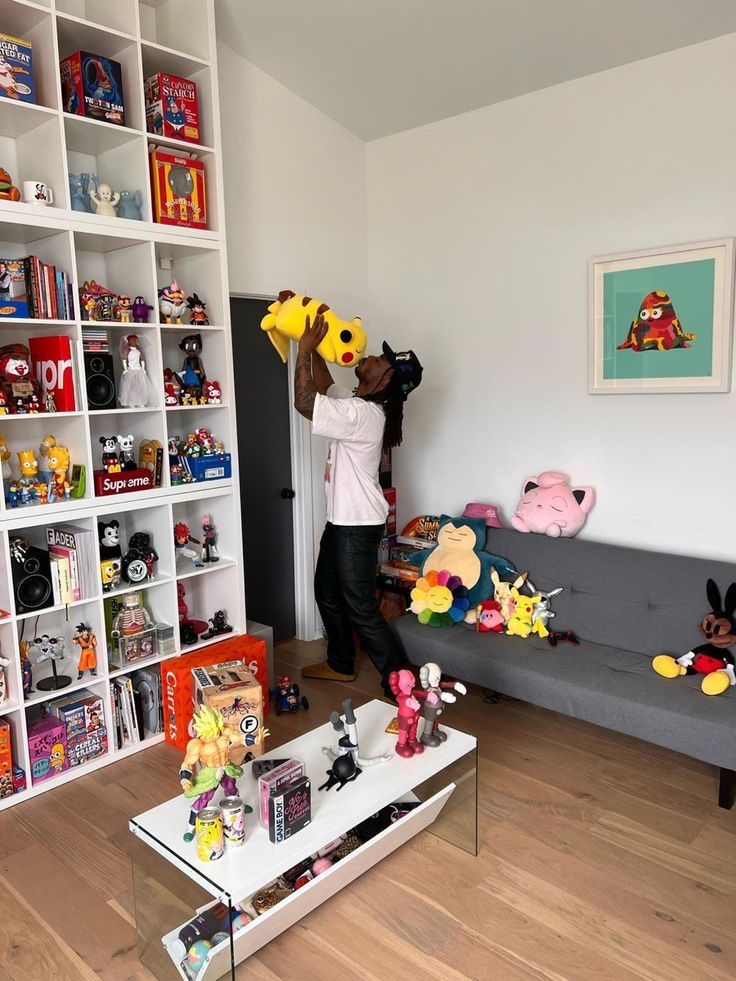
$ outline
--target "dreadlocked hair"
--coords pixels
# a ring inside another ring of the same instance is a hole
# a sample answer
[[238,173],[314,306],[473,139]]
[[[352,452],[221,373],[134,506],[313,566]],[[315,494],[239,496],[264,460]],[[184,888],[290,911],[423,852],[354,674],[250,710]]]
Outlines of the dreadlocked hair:
[[403,437],[402,428],[405,397],[403,393],[389,387],[375,394],[363,396],[364,400],[380,405],[384,409],[385,417],[385,423],[383,439],[383,449],[388,450],[400,445]]

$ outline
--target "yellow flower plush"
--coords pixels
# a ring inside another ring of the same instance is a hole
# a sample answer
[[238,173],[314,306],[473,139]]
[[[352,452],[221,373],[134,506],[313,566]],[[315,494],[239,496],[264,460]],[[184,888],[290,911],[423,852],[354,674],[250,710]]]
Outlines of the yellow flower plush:
[[450,626],[462,620],[469,607],[468,591],[464,586],[460,577],[451,575],[447,570],[436,571],[432,570],[418,580],[411,594],[412,603],[409,610],[417,615],[420,623],[435,626]]

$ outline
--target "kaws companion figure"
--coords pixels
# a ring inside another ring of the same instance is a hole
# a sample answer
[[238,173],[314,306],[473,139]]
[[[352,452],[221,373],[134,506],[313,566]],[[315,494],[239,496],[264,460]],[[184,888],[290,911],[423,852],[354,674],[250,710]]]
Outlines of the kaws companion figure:
[[354,367],[365,356],[367,340],[359,317],[349,321],[341,320],[326,303],[311,297],[298,295],[289,290],[280,291],[277,299],[268,308],[268,312],[261,322],[261,329],[265,331],[285,364],[288,360],[290,340],[298,341],[304,330],[307,318],[313,323],[317,316],[322,315],[327,326],[327,333],[317,350],[324,360],[344,366]]
[[730,584],[723,603],[719,589],[714,580],[708,579],[706,589],[707,597],[712,609],[704,618],[699,627],[699,631],[706,638],[706,643],[696,647],[677,659],[669,655],[659,655],[653,659],[652,666],[657,673],[666,678],[674,678],[689,674],[702,674],[701,690],[708,695],[721,694],[736,683],[736,661],[728,648],[736,644],[736,621],[733,616],[736,609],[736,583]]
[[444,709],[445,703],[453,703],[457,700],[454,691],[464,695],[468,692],[465,685],[460,682],[442,681],[442,674],[440,666],[432,661],[421,667],[419,673],[422,690],[415,691],[414,696],[423,702],[421,709],[420,716],[423,722],[423,727],[420,739],[421,744],[428,747],[437,747],[447,739],[447,734],[439,728],[439,719]]
[[416,680],[412,671],[405,669],[389,674],[389,686],[396,697],[399,708],[397,717],[398,721],[399,735],[395,750],[398,756],[409,758],[424,751],[424,746],[417,740],[417,730],[419,718],[420,703],[415,696]]

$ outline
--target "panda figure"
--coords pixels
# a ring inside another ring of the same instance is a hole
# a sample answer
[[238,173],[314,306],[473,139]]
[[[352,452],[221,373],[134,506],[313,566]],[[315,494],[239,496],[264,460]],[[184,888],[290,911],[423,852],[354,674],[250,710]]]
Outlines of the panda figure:
[[117,436],[117,442],[120,448],[119,453],[119,459],[122,471],[129,471],[137,469],[134,454],[134,437],[131,433],[126,436],[120,435]]
[[103,470],[108,473],[118,473],[122,470],[117,451],[117,440],[115,436],[102,436],[98,439],[102,446],[102,462]]

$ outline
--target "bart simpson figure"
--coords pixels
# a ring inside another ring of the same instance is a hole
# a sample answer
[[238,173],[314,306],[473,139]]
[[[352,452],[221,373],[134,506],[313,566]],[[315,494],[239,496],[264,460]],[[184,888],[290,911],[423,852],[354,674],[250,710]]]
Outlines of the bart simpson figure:
[[73,638],[73,643],[80,647],[80,656],[78,664],[78,680],[81,680],[85,671],[89,670],[92,676],[97,676],[96,636],[88,625],[84,623],[80,623],[76,628],[77,632]]
[[[188,742],[185,757],[178,776],[186,799],[196,798],[192,803],[187,830],[183,836],[185,841],[193,841],[197,813],[209,805],[218,788],[222,787],[226,796],[238,796],[236,778],[242,775],[243,769],[230,760],[230,748],[235,745],[245,745],[245,734],[233,727],[228,727],[220,711],[203,705],[193,716],[193,725],[196,736]],[[255,737],[255,743],[262,743],[269,731],[261,727]],[[198,764],[200,770],[195,774],[194,769]]]

